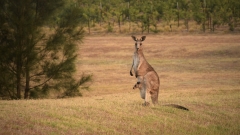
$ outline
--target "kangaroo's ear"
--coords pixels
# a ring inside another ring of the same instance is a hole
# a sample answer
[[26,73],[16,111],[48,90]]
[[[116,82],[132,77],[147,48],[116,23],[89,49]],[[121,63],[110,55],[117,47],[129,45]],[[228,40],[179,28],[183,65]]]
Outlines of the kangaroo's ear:
[[141,41],[144,41],[146,38],[146,36],[142,36],[141,39]]
[[135,36],[131,36],[134,41],[138,41],[137,40]]

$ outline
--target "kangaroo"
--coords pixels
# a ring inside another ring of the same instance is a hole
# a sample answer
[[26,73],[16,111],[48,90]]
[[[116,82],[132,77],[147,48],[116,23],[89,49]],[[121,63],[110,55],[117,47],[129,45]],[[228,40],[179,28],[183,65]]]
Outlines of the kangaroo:
[[137,82],[138,85],[141,85],[141,87],[139,87],[141,98],[145,99],[144,105],[146,105],[146,106],[150,104],[149,102],[150,96],[152,100],[153,105],[158,103],[158,97],[160,82],[159,77],[155,70],[153,68],[147,61],[144,56],[143,51],[142,43],[146,38],[146,36],[143,36],[139,39],[138,39],[134,36],[132,36],[132,38],[135,42],[135,51],[133,57],[133,61],[132,66],[130,70],[130,75],[133,76],[132,69],[134,69],[135,77],[136,77],[138,81]]
[[[149,105],[149,98],[151,97],[153,105],[158,103],[158,96],[159,92],[160,80],[158,75],[151,65],[147,62],[145,58],[143,53],[142,42],[143,41],[146,39],[146,36],[143,36],[139,39],[138,39],[134,36],[132,36],[133,40],[136,42],[135,45],[135,51],[133,57],[133,61],[132,66],[130,70],[130,75],[133,76],[132,69],[134,69],[135,75],[135,77],[138,79],[137,83],[133,86],[133,89],[139,88],[140,92],[140,95],[142,99],[145,99],[144,105],[146,106]],[[168,106],[188,111],[190,110],[182,106],[174,104],[167,104],[162,106]]]

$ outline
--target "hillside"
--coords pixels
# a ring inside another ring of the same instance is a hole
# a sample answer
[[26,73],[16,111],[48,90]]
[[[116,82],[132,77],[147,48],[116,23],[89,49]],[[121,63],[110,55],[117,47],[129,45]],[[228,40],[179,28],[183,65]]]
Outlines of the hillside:
[[[79,54],[79,58],[77,62],[78,71],[76,77],[80,76],[83,72],[92,74],[94,79],[89,91],[83,91],[83,97],[60,99],[28,100],[24,100],[0,101],[0,134],[95,134],[178,134],[207,134],[211,135],[228,134],[240,134],[240,107],[240,91],[239,87],[240,71],[240,40],[239,35],[149,35],[143,43],[145,56],[149,62],[159,74],[161,81],[159,100],[159,105],[155,106],[145,107],[141,105],[143,101],[140,97],[138,90],[132,90],[132,86],[136,83],[136,79],[128,74],[131,66],[134,43],[130,36],[121,35],[117,36],[102,36],[86,37],[83,45],[80,46]],[[177,104],[187,107],[190,111],[185,111],[162,105]]]
[[[195,90],[193,89],[210,90],[227,89],[230,87],[234,89],[238,89],[240,76],[238,67],[240,66],[239,60],[240,54],[240,49],[239,44],[240,40],[239,35],[213,35],[187,35],[183,36],[177,35],[149,35],[143,43],[145,57],[158,73],[161,80],[161,92],[167,92],[173,90]],[[86,37],[84,44],[80,48],[80,58],[78,62],[78,75],[82,75],[82,72],[93,74],[94,78],[94,82],[91,87],[93,91],[84,93],[85,96],[89,95],[120,92],[121,93],[132,91],[131,88],[136,82],[135,77],[130,77],[129,72],[131,67],[134,48],[134,42],[130,36],[111,36],[107,35],[104,37],[98,36]]]

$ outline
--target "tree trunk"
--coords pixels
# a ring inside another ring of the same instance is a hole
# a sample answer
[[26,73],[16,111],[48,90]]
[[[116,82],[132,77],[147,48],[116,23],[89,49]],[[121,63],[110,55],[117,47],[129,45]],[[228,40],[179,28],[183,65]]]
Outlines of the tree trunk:
[[189,23],[188,25],[189,20],[187,19],[185,19],[185,25],[188,33],[189,29]]
[[25,88],[24,99],[28,99],[29,97],[29,90],[30,92],[29,84],[30,80],[29,77],[26,77],[26,84]]
[[118,22],[119,28],[119,32],[121,32],[121,19],[120,21],[121,15],[119,15]]
[[17,71],[16,75],[17,81],[17,99],[21,99],[21,72],[22,68],[21,61],[20,62],[21,58],[18,58],[17,65]]
[[202,25],[203,31],[205,34],[205,19],[204,18]]
[[22,30],[20,28],[22,28],[20,23],[19,27],[20,30],[19,31],[20,35],[19,33],[20,36],[17,37],[17,50],[18,52],[16,54],[16,77],[17,81],[16,79],[17,83],[16,81],[17,89],[17,99],[21,99],[21,81],[22,77],[21,79],[22,71],[22,43],[23,45],[22,36],[23,38]]
[[212,18],[211,15],[209,19],[211,20],[209,20],[210,22],[209,27],[210,25],[210,30],[213,31],[212,28]]
[[147,22],[148,20],[147,25],[148,23],[147,27],[148,25],[148,34],[150,31],[150,21],[149,16]]
[[90,35],[90,19],[88,19],[88,29]]
[[179,9],[178,11],[178,28],[179,26],[179,18],[180,20]]
[[215,29],[215,24],[213,24],[212,27],[213,27],[212,30],[214,33]]
[[131,30],[131,20],[129,18],[129,33]]
[[25,88],[24,99],[28,99],[29,97],[30,84],[30,80],[29,71],[30,73],[28,63],[27,61],[26,68],[26,72],[25,70],[26,74],[26,81]]

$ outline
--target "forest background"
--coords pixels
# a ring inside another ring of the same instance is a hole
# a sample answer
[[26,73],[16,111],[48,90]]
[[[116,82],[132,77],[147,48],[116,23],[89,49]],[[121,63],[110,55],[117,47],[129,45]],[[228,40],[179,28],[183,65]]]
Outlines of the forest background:
[[146,1],[142,0],[80,0],[76,1],[76,6],[80,6],[83,11],[83,20],[85,20],[88,33],[110,32],[131,33],[148,33],[171,32],[204,32],[209,31],[213,32],[217,30],[222,31],[240,31],[236,28],[239,26],[240,8],[240,2],[232,0],[164,0],[150,0]]

